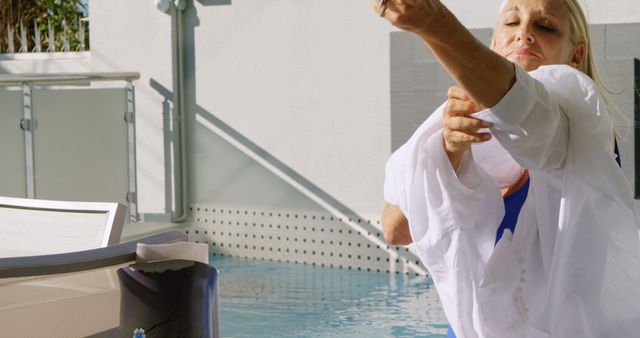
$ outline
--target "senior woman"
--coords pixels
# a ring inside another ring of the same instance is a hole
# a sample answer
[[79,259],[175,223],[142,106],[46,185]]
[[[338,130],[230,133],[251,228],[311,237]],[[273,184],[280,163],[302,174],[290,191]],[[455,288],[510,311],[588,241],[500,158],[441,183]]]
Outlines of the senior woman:
[[[430,272],[453,330],[460,337],[634,337],[640,330],[640,235],[636,210],[630,188],[615,160],[613,127],[606,105],[599,93],[599,84],[591,54],[586,20],[576,0],[507,0],[502,5],[490,49],[478,42],[439,0],[372,0],[375,11],[398,27],[413,32],[423,39],[458,85],[449,89],[448,99],[386,163],[385,206],[382,217],[385,239],[400,244],[415,243],[420,258]],[[521,195],[514,207],[506,202],[506,198],[515,194]]]

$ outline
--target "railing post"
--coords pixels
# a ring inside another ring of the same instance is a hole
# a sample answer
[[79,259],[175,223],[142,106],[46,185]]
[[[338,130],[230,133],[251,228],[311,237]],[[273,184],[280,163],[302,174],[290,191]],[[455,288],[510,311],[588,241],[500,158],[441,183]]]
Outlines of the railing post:
[[134,87],[131,80],[127,80],[126,91],[126,104],[125,121],[127,122],[128,138],[128,187],[127,200],[129,203],[129,208],[130,220],[132,223],[138,221],[137,198],[136,158],[135,111],[135,96]]
[[29,52],[28,45],[27,31],[24,26],[23,22],[21,20],[20,25],[20,42],[21,44],[19,50],[20,53],[27,53]]
[[8,44],[7,51],[9,53],[14,53],[15,51],[13,31],[9,24],[7,22],[7,46]]
[[27,198],[35,198],[35,177],[33,132],[35,128],[35,125],[32,112],[32,92],[30,83],[25,82],[22,84],[23,94],[23,117],[20,123],[20,127],[24,131],[25,143],[26,178]]
[[48,19],[48,45],[47,52],[55,52],[56,49],[55,44],[55,31],[50,19]]
[[42,53],[41,36],[40,31],[38,25],[37,20],[34,20],[34,43],[35,45],[33,51],[37,53]]
[[62,50],[64,52],[69,52],[70,50],[70,46],[68,30],[67,24],[66,20],[62,20],[63,31]]

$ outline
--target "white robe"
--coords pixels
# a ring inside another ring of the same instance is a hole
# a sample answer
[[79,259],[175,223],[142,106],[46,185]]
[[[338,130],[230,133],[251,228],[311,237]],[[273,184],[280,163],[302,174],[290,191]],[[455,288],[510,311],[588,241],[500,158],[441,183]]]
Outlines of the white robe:
[[[477,118],[494,123],[490,130],[494,137],[492,141],[475,145],[465,155],[457,176],[444,153],[441,126],[442,106],[422,124],[408,142],[396,151],[387,162],[384,192],[386,201],[399,207],[409,221],[411,234],[421,260],[431,274],[449,321],[459,338],[486,337],[589,337],[640,337],[640,236],[638,218],[629,184],[614,159],[612,126],[609,114],[594,82],[584,74],[568,66],[546,66],[529,73],[516,66],[516,83],[495,107],[476,113]],[[530,171],[530,189],[512,237],[508,230],[494,248],[496,231],[504,215],[504,207],[499,188],[517,181],[523,167]]]

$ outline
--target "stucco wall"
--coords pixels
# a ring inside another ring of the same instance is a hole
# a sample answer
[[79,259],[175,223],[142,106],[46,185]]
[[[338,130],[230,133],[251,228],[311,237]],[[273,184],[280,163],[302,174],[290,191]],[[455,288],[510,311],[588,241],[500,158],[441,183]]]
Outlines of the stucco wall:
[[[383,166],[391,151],[390,78],[390,32],[396,30],[376,16],[365,0],[322,1],[308,0],[200,0],[187,11],[190,40],[187,58],[192,76],[187,83],[192,90],[190,105],[191,198],[193,203],[222,203],[229,200],[233,204],[288,206],[313,209],[318,207],[306,196],[298,193],[280,177],[290,175],[306,180],[309,186],[361,214],[376,214],[382,205]],[[141,212],[161,213],[167,210],[163,114],[168,110],[162,94],[172,89],[171,72],[170,17],[155,9],[151,0],[91,0],[92,71],[132,70],[141,72],[142,78],[137,84],[138,164],[139,207]],[[586,2],[592,23],[640,22],[640,3],[635,0],[600,1],[592,0]],[[445,1],[467,26],[475,28],[491,26],[500,1]],[[244,142],[259,148],[258,153],[276,161],[280,169],[280,176],[267,169],[210,128],[204,121],[219,122]]]

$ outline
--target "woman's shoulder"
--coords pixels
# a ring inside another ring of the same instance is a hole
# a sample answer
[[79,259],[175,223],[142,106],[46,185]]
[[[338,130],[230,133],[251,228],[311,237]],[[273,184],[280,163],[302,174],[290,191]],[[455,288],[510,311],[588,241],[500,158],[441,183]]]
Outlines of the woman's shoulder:
[[529,72],[529,75],[543,84],[547,88],[573,95],[577,89],[578,90],[587,95],[598,93],[598,88],[594,81],[587,75],[581,71],[569,65],[560,64],[558,65],[550,65],[542,66],[533,71]]
[[592,138],[599,133],[609,149],[613,142],[613,135],[610,115],[606,103],[600,94],[599,88],[591,78],[579,70],[567,65],[553,65],[541,67],[528,74],[542,84],[552,100],[556,102],[568,118],[569,122],[574,126],[574,134],[579,130],[585,131]]
[[528,73],[532,74],[537,73],[541,73],[554,74],[552,73],[561,74],[569,74],[582,75],[588,78],[588,76],[578,69],[572,66],[565,64],[554,64],[550,65],[544,65]]

